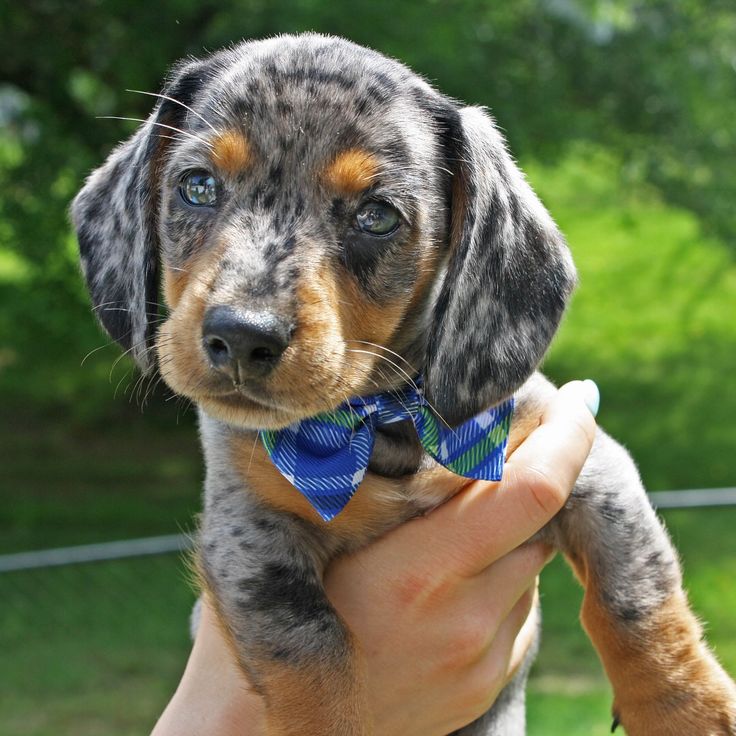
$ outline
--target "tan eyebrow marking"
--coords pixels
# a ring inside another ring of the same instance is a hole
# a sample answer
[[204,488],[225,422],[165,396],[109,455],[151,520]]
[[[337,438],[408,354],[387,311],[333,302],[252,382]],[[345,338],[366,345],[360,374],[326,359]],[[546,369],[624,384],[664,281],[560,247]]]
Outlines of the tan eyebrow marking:
[[379,169],[379,162],[374,155],[363,149],[353,148],[340,153],[327,167],[323,174],[324,179],[328,185],[334,189],[348,193],[355,193],[365,190],[374,181]]
[[247,168],[252,158],[252,150],[248,140],[243,133],[235,130],[226,130],[215,137],[212,143],[212,156],[218,167],[231,175],[236,175]]

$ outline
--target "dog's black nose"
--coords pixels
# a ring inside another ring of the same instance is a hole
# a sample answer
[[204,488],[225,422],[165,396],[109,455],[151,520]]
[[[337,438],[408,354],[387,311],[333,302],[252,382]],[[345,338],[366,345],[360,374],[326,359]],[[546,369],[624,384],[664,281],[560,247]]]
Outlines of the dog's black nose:
[[226,306],[216,306],[208,309],[205,314],[202,330],[204,348],[213,366],[225,373],[235,381],[239,381],[247,377],[263,377],[272,370],[288,346],[292,330],[290,323],[269,312],[255,312],[239,310]]

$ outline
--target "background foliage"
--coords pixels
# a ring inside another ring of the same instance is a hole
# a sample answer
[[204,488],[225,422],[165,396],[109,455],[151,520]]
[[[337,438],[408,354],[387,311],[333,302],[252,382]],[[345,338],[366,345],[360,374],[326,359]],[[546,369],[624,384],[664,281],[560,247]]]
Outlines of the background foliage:
[[[555,379],[594,376],[603,391],[602,424],[630,447],[652,489],[733,485],[736,478],[736,392],[728,389],[736,366],[736,131],[736,6],[729,0],[353,0],[341,3],[331,0],[30,0],[0,4],[3,45],[0,61],[0,456],[0,552],[190,529],[198,503],[201,468],[189,408],[158,391],[148,396],[129,365],[95,327],[78,272],[76,246],[67,224],[66,207],[85,176],[136,124],[95,118],[110,115],[145,118],[152,99],[125,90],[157,91],[167,66],[188,53],[199,56],[241,38],[309,30],[343,35],[401,59],[457,99],[489,106],[538,192],[569,238],[581,275],[581,285],[544,370]],[[0,666],[0,734],[142,733],[156,714],[180,670],[187,646],[184,621],[191,598],[173,560],[150,566],[143,561],[62,578],[49,574],[0,578],[1,598],[0,644],[25,667]],[[548,637],[532,687],[531,732],[544,735],[606,733],[608,695],[595,660],[576,625],[577,592],[560,564],[544,577]],[[736,672],[736,622],[724,613],[736,607],[735,511],[702,511],[668,516],[686,562],[688,586],[725,663]],[[146,626],[130,625],[144,611]],[[158,647],[155,664],[146,659]]]
[[[87,376],[59,370],[59,365],[99,344],[79,289],[74,251],[67,234],[66,207],[82,178],[133,126],[94,117],[105,115],[144,117],[151,108],[151,99],[124,90],[157,91],[166,67],[185,54],[199,55],[239,39],[309,29],[344,35],[406,61],[448,93],[466,101],[490,105],[518,157],[554,162],[565,155],[571,144],[586,140],[619,154],[617,176],[652,182],[667,200],[698,213],[702,225],[733,247],[736,242],[736,219],[732,214],[736,189],[735,130],[736,7],[726,0],[518,0],[512,3],[483,0],[442,0],[398,3],[391,0],[353,0],[347,4],[322,0],[163,0],[155,3],[138,0],[32,0],[1,5],[5,41],[0,60],[0,119],[4,127],[0,143],[0,274],[4,273],[0,386],[79,404],[80,395],[89,396]],[[48,360],[28,360],[37,342],[42,341]],[[29,370],[39,378],[29,382]]]

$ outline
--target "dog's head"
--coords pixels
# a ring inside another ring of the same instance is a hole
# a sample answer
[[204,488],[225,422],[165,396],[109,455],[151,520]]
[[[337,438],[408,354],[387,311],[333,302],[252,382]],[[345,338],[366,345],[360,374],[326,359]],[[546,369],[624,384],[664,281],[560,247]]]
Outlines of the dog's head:
[[[148,121],[89,178],[72,205],[86,279],[98,317],[111,336],[129,350],[145,370],[157,362],[168,384],[218,418],[252,428],[275,428],[334,407],[349,397],[400,385],[422,372],[429,400],[449,423],[456,423],[510,395],[535,369],[556,330],[576,276],[561,235],[509,156],[500,133],[483,109],[461,106],[440,94],[401,64],[343,40],[307,35],[244,43],[200,61],[188,61],[173,71]],[[159,289],[169,312],[159,326]]]

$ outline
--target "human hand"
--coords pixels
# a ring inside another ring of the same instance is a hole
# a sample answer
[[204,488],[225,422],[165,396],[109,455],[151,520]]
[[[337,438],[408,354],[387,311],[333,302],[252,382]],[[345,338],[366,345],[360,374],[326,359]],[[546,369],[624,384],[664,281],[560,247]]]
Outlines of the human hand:
[[339,559],[329,567],[325,580],[328,596],[355,635],[364,654],[367,685],[376,734],[383,736],[445,735],[475,720],[491,706],[503,686],[513,677],[534,637],[536,628],[536,576],[551,557],[551,550],[541,543],[524,544],[564,505],[592,445],[596,424],[584,401],[587,386],[577,381],[562,387],[548,404],[540,424],[508,459],[501,483],[475,482],[428,516],[410,521],[352,556]]
[[[408,522],[353,555],[336,560],[328,569],[324,583],[328,596],[355,635],[363,653],[369,706],[376,733],[382,736],[444,735],[470,722],[487,710],[518,668],[533,638],[536,625],[533,606],[537,575],[550,557],[550,550],[540,543],[525,544],[564,504],[590,451],[596,426],[585,402],[586,385],[577,381],[562,387],[551,399],[539,425],[509,458],[500,483],[475,482],[428,516]],[[263,703],[249,688],[206,601],[198,633],[182,682],[151,736],[186,736],[205,733],[215,736],[258,736],[265,732]]]

